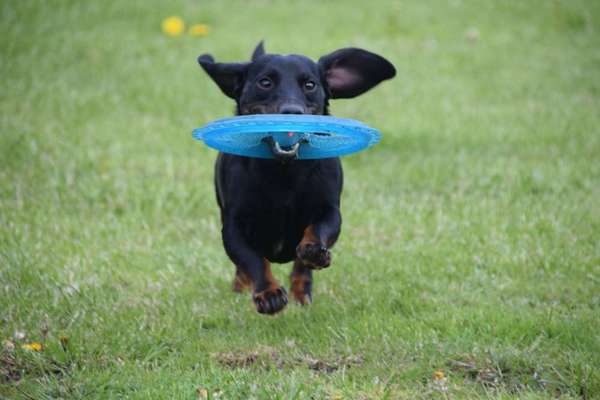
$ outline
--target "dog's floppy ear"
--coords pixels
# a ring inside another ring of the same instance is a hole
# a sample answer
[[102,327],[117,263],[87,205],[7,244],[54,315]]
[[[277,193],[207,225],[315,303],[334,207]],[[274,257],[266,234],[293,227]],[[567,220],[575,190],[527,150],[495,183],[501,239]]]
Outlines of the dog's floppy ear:
[[340,49],[320,58],[318,62],[323,78],[326,82],[329,89],[331,98],[351,98],[359,95],[369,90],[384,80],[390,79],[394,77],[396,73],[394,66],[386,59],[376,54],[357,48],[346,48]]
[[261,40],[258,44],[253,52],[251,59],[253,61],[254,61],[259,57],[265,54],[264,44],[264,40]]
[[213,57],[207,53],[198,57],[198,62],[200,65],[212,79],[217,84],[224,94],[233,99],[237,99],[243,84],[243,80],[247,67],[250,63],[215,63]]

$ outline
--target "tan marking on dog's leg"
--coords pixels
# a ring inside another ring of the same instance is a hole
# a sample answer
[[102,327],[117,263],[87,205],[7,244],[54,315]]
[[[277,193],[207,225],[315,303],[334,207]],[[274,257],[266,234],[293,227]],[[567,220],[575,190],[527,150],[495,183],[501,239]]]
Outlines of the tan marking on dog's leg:
[[252,288],[252,282],[248,276],[239,268],[236,269],[236,274],[233,281],[232,288],[234,292],[240,293],[244,291]]
[[295,300],[302,305],[306,305],[311,303],[312,299],[309,286],[312,282],[312,280],[310,272],[300,259],[296,259],[292,270],[290,274],[290,290]]

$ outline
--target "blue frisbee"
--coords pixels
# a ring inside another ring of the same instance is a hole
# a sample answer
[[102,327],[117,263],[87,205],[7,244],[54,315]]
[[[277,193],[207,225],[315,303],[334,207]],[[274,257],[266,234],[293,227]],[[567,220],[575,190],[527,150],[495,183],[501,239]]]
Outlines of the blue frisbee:
[[273,114],[259,114],[227,118],[214,121],[193,131],[193,137],[204,142],[208,146],[222,152],[256,158],[280,158],[313,159],[337,157],[361,151],[379,142],[380,138],[380,132],[356,120],[317,115]]

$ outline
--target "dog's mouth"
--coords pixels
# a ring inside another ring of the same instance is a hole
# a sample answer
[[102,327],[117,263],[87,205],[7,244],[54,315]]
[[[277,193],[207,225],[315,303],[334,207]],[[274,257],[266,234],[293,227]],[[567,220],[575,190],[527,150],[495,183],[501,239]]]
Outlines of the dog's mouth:
[[[284,138],[276,134],[270,135],[262,139],[262,142],[269,146],[269,148],[275,159],[284,163],[294,160],[299,159],[299,152],[301,145],[308,142],[306,138],[300,138],[295,141],[293,139],[296,134],[292,132],[288,132]],[[279,108],[276,109],[264,104],[250,104],[241,108],[241,115],[274,114],[283,114]],[[316,106],[309,106],[304,108],[304,112],[301,114],[318,115],[323,115]],[[319,135],[330,136],[327,133],[314,133]],[[292,137],[292,140],[287,139]]]
[[262,139],[262,140],[269,148],[272,154],[275,159],[284,163],[289,161],[299,159],[299,151],[302,145],[308,145],[310,142],[310,135],[321,136],[331,136],[331,133],[317,132],[311,132],[310,134],[290,132],[274,132]]
[[300,146],[303,140],[297,142],[290,145],[281,145],[276,139],[271,136],[266,137],[262,141],[269,146],[274,158],[280,161],[285,162],[297,159]]

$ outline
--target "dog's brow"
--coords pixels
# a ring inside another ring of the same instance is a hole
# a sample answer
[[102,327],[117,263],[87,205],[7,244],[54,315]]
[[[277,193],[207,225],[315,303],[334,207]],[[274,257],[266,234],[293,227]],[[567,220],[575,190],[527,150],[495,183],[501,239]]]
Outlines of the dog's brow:
[[266,66],[261,69],[257,71],[256,76],[258,78],[267,77],[272,78],[278,76],[279,76],[279,71],[278,71],[274,68],[271,66]]
[[315,79],[315,76],[309,72],[304,72],[304,71],[300,73],[298,77],[300,81],[301,80]]

